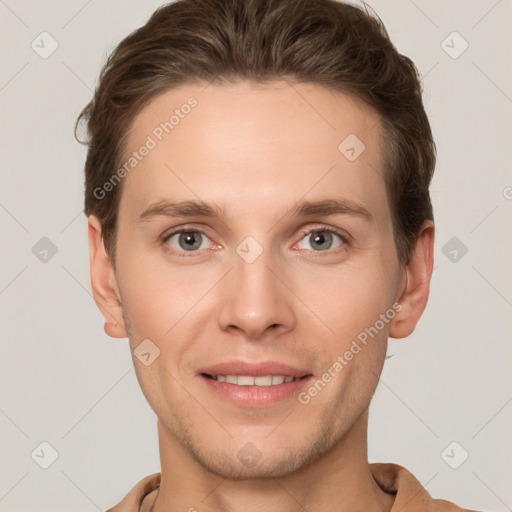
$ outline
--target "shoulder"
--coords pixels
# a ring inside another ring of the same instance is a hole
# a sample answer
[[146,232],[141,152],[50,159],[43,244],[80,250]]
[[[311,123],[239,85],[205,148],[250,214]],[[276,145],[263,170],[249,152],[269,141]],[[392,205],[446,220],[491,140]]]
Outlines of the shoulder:
[[123,500],[113,507],[108,509],[106,512],[138,512],[144,497],[154,490],[159,487],[161,478],[161,473],[155,473],[148,476],[139,481],[129,492],[123,499]]
[[402,466],[390,463],[375,463],[370,465],[370,469],[374,478],[383,491],[395,494],[395,501],[391,512],[399,511],[406,512],[477,512],[463,508],[451,502],[440,499],[433,499],[427,491],[416,478],[412,473]]

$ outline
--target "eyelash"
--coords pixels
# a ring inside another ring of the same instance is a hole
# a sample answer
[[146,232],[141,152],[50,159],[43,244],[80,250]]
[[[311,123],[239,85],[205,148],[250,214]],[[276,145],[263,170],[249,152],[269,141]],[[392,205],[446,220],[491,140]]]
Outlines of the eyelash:
[[[320,232],[327,232],[335,234],[341,239],[342,245],[334,250],[316,251],[308,250],[312,252],[332,254],[344,249],[349,244],[347,235],[335,228],[324,225],[320,225],[300,233],[300,240],[313,233]],[[185,257],[192,257],[203,251],[180,251],[173,248],[169,248],[167,244],[170,238],[176,234],[183,233],[198,233],[204,235],[209,238],[204,232],[193,228],[182,227],[165,234],[162,236],[161,241],[162,245],[166,245],[166,249],[175,254]]]

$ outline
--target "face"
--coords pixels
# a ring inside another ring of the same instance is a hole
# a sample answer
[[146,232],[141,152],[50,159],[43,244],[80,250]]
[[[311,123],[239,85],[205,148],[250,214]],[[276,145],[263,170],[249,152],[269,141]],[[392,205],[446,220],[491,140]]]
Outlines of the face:
[[[338,445],[369,405],[383,365],[389,331],[403,286],[404,270],[398,262],[383,174],[382,131],[378,115],[358,100],[311,84],[294,85],[277,81],[270,84],[188,85],[165,92],[147,105],[135,119],[127,142],[126,161],[142,146],[150,147],[125,176],[119,210],[115,283],[132,352],[145,340],[147,366],[134,356],[135,371],[143,391],[169,438],[186,449],[203,467],[227,478],[256,478],[285,475],[301,467]],[[165,123],[177,108],[171,128]]]

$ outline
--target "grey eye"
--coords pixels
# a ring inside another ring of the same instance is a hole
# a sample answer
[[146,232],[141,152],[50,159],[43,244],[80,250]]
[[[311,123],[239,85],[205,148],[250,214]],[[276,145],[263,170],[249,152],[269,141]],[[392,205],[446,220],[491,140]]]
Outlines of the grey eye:
[[[302,248],[315,250],[315,251],[319,252],[331,249],[338,247],[343,244],[343,239],[338,234],[328,230],[316,230],[308,233],[304,236],[303,240],[309,240],[310,247],[302,247]],[[332,246],[335,242],[335,236],[341,241],[337,246]]]
[[[209,240],[207,236],[202,233],[198,231],[179,231],[169,236],[167,242],[175,249],[184,251],[189,252],[195,251],[199,249],[206,248],[203,245],[205,241]],[[173,239],[177,241],[178,247],[172,243]]]

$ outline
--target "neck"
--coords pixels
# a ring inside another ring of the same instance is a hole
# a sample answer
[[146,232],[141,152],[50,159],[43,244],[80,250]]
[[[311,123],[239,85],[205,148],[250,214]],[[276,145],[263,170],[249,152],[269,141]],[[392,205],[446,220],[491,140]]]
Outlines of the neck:
[[368,411],[365,411],[346,434],[329,452],[324,454],[308,465],[284,477],[272,479],[227,480],[206,470],[192,457],[187,449],[182,447],[162,423],[158,422],[159,443],[161,459],[161,482],[158,492],[152,493],[142,509],[154,512],[196,511],[207,512],[222,510],[226,512],[244,511],[279,510],[283,512],[296,512],[307,510],[326,512],[335,509],[341,512],[370,510],[378,512],[386,512],[391,509],[394,497],[382,491],[372,476],[367,458],[367,433]]

